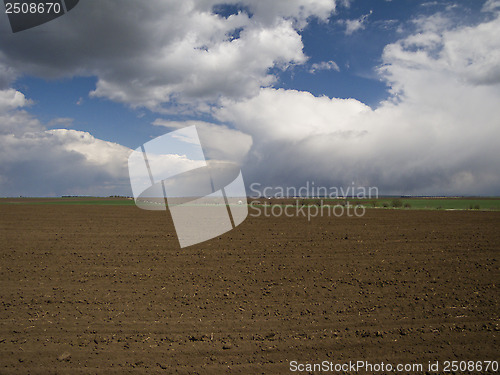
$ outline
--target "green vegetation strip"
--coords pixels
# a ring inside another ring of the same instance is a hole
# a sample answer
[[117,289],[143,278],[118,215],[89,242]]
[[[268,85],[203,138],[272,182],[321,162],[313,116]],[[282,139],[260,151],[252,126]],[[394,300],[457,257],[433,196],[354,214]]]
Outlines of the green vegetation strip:
[[472,199],[450,198],[403,198],[399,199],[378,199],[378,207],[384,207],[384,205],[388,207],[394,207],[394,204],[400,208],[423,209],[454,209],[458,210],[477,209],[496,210],[500,210],[500,199]]
[[[376,199],[354,199],[348,198],[347,202],[354,206],[359,204],[369,208],[426,209],[469,210],[500,210],[500,198],[497,197],[489,198],[400,198],[383,197]],[[16,204],[27,205],[91,205],[114,206],[135,206],[134,200],[128,199],[113,198],[109,199],[103,198],[29,198],[0,198],[0,205]],[[323,204],[328,205],[345,204],[347,200],[341,199],[336,199],[302,198],[298,200],[300,205],[319,205]],[[283,201],[280,199],[274,199],[268,202],[264,200],[259,203],[288,206],[296,204],[297,199],[290,198]]]
[[[385,197],[376,199],[354,199],[348,198],[347,201],[351,205],[362,205],[368,208],[387,208],[410,209],[436,209],[459,210],[500,210],[500,198],[446,198],[397,198]],[[345,204],[346,200],[330,199],[324,199],[323,204],[335,205],[336,204]],[[320,204],[321,199],[304,199],[300,200],[307,205],[316,204]]]

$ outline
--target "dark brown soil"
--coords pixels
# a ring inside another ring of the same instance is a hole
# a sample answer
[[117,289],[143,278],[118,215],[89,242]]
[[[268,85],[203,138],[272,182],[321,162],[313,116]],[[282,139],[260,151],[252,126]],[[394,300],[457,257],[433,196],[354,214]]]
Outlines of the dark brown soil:
[[289,373],[289,361],[313,363],[328,360],[336,363],[365,360],[375,363],[424,363],[439,360],[499,360],[499,284],[500,212],[369,210],[363,218],[315,218],[309,224],[304,217],[250,218],[235,230],[211,241],[180,250],[170,218],[166,213],[142,211],[133,206],[0,205],[0,374],[21,373],[149,373],[160,371],[167,373]]

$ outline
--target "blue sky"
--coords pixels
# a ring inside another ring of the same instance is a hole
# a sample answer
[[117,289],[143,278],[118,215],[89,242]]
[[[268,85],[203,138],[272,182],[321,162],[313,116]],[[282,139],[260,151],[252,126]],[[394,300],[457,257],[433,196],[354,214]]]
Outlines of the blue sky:
[[[33,29],[13,34],[5,21],[0,29],[0,79],[1,101],[0,135],[16,137],[17,148],[52,149],[39,155],[7,153],[12,144],[3,139],[5,157],[0,172],[0,195],[58,195],[73,192],[99,195],[128,193],[126,162],[127,152],[172,129],[195,124],[204,128],[209,148],[216,133],[243,142],[237,151],[224,155],[240,163],[248,184],[255,182],[276,186],[301,185],[310,180],[328,186],[348,186],[355,180],[358,185],[379,186],[382,193],[500,195],[500,176],[495,161],[497,151],[490,143],[500,116],[494,105],[498,88],[499,43],[494,40],[500,9],[499,1],[331,0],[256,2],[201,2],[151,1],[146,5],[131,1],[121,3],[130,10],[122,14],[113,1],[88,0],[63,17]],[[26,185],[26,172],[54,169],[54,176],[41,178],[45,182]],[[161,26],[160,30],[150,27],[138,14],[150,15],[147,22]],[[474,109],[489,112],[487,118],[473,114]],[[73,176],[79,169],[89,182]],[[458,153],[466,144],[468,149],[464,156]],[[389,146],[385,134],[394,134]],[[64,165],[65,159],[77,164]]]
[[145,141],[151,136],[160,135],[162,131],[150,125],[157,117],[150,110],[133,109],[126,105],[108,100],[97,98],[90,98],[89,93],[96,88],[96,77],[77,77],[49,80],[30,76],[21,78],[13,85],[33,101],[29,109],[30,113],[34,114],[50,129],[59,129],[64,122],[58,122],[57,119],[68,119],[67,128],[88,132],[100,139],[116,142],[131,148],[140,146],[141,140]]

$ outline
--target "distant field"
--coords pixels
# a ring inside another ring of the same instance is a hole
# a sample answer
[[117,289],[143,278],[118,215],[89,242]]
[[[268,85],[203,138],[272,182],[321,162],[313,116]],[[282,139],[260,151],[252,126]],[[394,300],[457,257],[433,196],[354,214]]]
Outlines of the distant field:
[[406,204],[410,206],[406,208],[417,209],[457,209],[461,210],[470,209],[477,209],[500,210],[500,198],[494,197],[496,198],[381,198],[377,200],[378,206],[382,208],[385,204],[389,207],[393,206],[393,200],[396,199],[401,201],[403,209]]
[[263,203],[267,202],[270,204],[294,205],[298,202],[302,205],[319,205],[323,204],[328,205],[344,205],[347,201],[351,205],[362,205],[368,208],[407,209],[427,209],[482,210],[500,210],[500,197],[461,198],[450,197],[428,198],[410,198],[388,197],[374,199],[332,199],[310,198],[304,199],[300,198],[296,199],[273,199],[269,200],[263,199],[259,201]]
[[[364,199],[347,199],[347,202],[352,205],[362,204],[366,207],[383,208],[416,209],[481,210],[500,210],[500,197],[462,198],[464,197],[412,198],[383,197],[383,198],[363,200]],[[67,198],[0,198],[0,204],[25,204],[48,205],[102,205],[125,206],[134,206],[134,199],[122,198],[76,197],[69,197]],[[340,204],[345,204],[346,200],[332,199],[308,198],[303,198],[273,199],[269,200],[265,199],[257,200],[261,203],[287,205],[294,205],[298,202],[302,205],[310,205],[327,204],[331,205]]]
[[118,198],[78,197],[72,197],[70,198],[0,198],[0,204],[23,204],[46,205],[103,205],[126,206],[130,206],[135,204],[134,201],[126,198]]

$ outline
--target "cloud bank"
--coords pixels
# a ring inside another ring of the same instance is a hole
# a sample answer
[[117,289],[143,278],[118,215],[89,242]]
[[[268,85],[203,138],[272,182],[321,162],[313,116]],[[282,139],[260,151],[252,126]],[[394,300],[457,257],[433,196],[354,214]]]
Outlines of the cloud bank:
[[117,191],[124,192],[130,191],[126,163],[130,150],[118,144],[99,140],[85,132],[64,129],[46,130],[42,124],[24,109],[29,103],[22,93],[12,89],[0,90],[0,196],[50,196],[73,195],[114,195]]
[[274,67],[285,69],[292,64],[303,64],[307,59],[302,50],[303,46],[299,30],[305,27],[310,16],[326,20],[335,8],[335,0],[233,0],[221,2],[216,0],[187,0],[179,1],[149,0],[145,2],[133,0],[107,1],[89,0],[82,3],[69,14],[43,26],[14,35],[8,31],[8,24],[0,24],[0,43],[3,52],[0,56],[0,66],[16,68],[9,75],[25,73],[48,78],[78,75],[94,75],[98,77],[97,86],[91,95],[106,98],[136,107],[143,106],[156,111],[175,105],[215,103],[220,97],[245,98],[255,95],[262,86],[270,86],[277,78],[268,71]]
[[258,96],[244,101],[227,101],[216,113],[216,119],[234,124],[239,129],[252,135],[254,146],[247,162],[247,171],[253,180],[270,185],[277,179],[287,186],[302,186],[307,180],[330,186],[348,186],[352,181],[361,185],[378,186],[382,192],[400,194],[476,194],[497,195],[500,191],[499,149],[497,143],[500,133],[500,71],[500,41],[496,36],[500,31],[500,17],[474,26],[450,28],[443,15],[415,20],[416,32],[408,37],[386,47],[379,72],[391,88],[392,97],[373,110],[359,101],[313,96],[309,93],[289,90],[262,89]]

